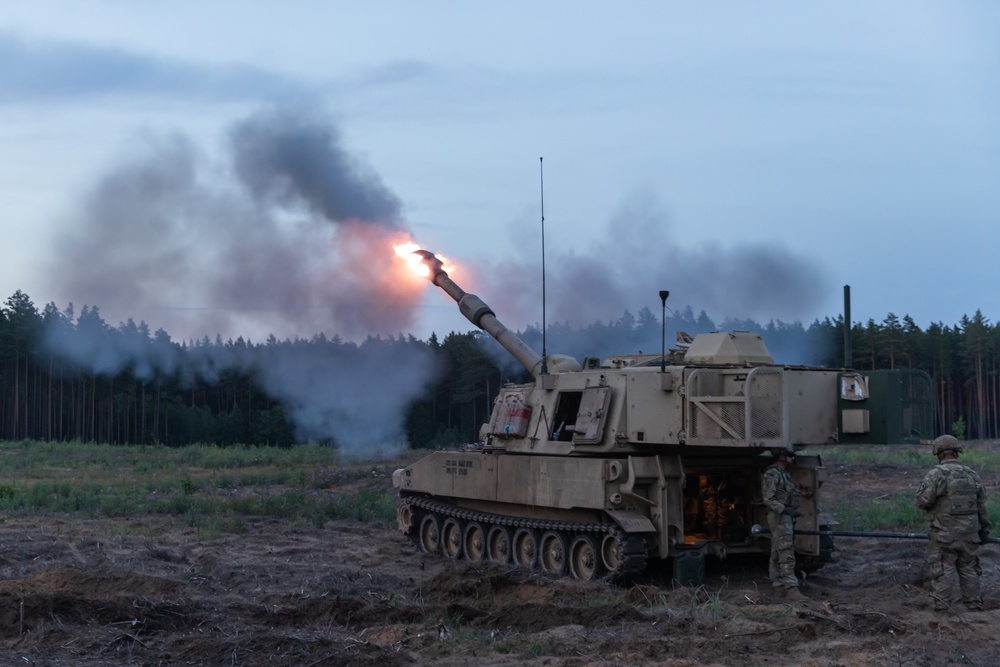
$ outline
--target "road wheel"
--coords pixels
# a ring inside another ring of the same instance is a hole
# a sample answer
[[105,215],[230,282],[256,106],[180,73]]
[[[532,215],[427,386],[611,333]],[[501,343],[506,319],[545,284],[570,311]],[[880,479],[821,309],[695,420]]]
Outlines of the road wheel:
[[580,535],[575,538],[570,547],[569,567],[573,577],[580,580],[589,581],[596,579],[602,574],[603,567],[600,552],[595,539],[588,535]]
[[556,575],[562,575],[566,571],[568,550],[566,537],[555,531],[548,531],[541,537],[539,556],[539,562],[543,571]]
[[419,545],[424,552],[430,554],[436,554],[440,553],[441,544],[440,537],[440,519],[434,514],[427,514],[421,519],[419,531]]
[[515,533],[513,541],[513,559],[516,564],[530,569],[534,567],[537,561],[538,551],[538,545],[537,534],[533,530],[526,528],[519,528]]
[[622,550],[617,538],[613,533],[608,533],[603,539],[601,543],[601,560],[603,565],[608,572],[617,572],[622,564]]
[[444,523],[441,532],[441,547],[444,554],[453,560],[458,560],[463,555],[462,542],[464,525],[462,521],[454,517],[448,517]]
[[470,562],[479,563],[485,559],[486,549],[486,536],[482,525],[476,521],[472,521],[466,525],[463,538],[463,549],[466,557]]
[[494,526],[490,528],[487,538],[487,552],[490,561],[502,564],[506,564],[510,562],[511,558],[511,550],[512,537],[510,528],[503,526]]

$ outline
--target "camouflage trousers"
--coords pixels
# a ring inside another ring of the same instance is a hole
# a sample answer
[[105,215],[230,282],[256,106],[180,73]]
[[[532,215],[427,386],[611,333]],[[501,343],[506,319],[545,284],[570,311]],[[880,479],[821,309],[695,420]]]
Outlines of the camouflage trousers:
[[725,524],[725,512],[723,506],[714,495],[703,500],[704,514],[704,525],[707,533],[716,537],[721,537]]
[[929,557],[932,593],[935,599],[935,606],[940,607],[953,601],[951,595],[955,573],[957,573],[962,602],[971,607],[982,607],[983,603],[980,586],[980,578],[982,571],[978,555],[978,545],[974,540],[975,536],[965,537],[958,536],[951,541],[944,541],[932,531],[930,540]]
[[771,550],[769,566],[769,574],[773,588],[794,588],[799,586],[798,581],[795,575],[795,555],[793,539],[793,519],[789,516],[768,511],[768,522],[770,530],[771,544]]

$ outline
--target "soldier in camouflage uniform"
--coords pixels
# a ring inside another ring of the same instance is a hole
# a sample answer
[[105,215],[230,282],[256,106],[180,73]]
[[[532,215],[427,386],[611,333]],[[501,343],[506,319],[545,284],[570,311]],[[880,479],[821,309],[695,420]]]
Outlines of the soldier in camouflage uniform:
[[700,475],[699,480],[699,495],[703,512],[702,524],[706,533],[712,537],[721,538],[725,528],[726,520],[727,502],[723,496],[727,486],[725,479],[714,478],[707,475]]
[[973,470],[957,461],[962,448],[956,437],[945,435],[933,440],[933,451],[939,462],[923,479],[915,498],[916,505],[926,511],[929,521],[931,586],[935,611],[946,611],[951,601],[949,590],[953,572],[957,571],[962,601],[970,610],[983,610],[979,578],[982,572],[977,552],[979,543],[988,539],[991,526],[985,509],[985,490],[979,475]]
[[799,583],[794,571],[795,565],[795,555],[793,539],[793,531],[794,519],[800,515],[801,494],[787,469],[795,463],[794,451],[780,450],[774,453],[775,461],[764,471],[762,483],[763,501],[767,507],[771,541],[771,550],[769,573],[776,598],[783,597],[793,600],[801,600],[806,599],[798,589]]

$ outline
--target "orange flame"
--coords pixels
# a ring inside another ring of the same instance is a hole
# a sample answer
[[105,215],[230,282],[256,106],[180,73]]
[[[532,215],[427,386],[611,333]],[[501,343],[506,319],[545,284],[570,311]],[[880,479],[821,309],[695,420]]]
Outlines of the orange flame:
[[[408,266],[418,275],[426,279],[429,275],[429,270],[427,266],[422,263],[420,256],[413,254],[416,250],[421,250],[420,246],[411,241],[392,245],[396,255],[404,259]],[[455,268],[451,262],[441,255],[434,254],[442,263],[442,267],[446,272],[451,273]]]
[[415,272],[422,277],[427,277],[429,273],[429,269],[421,262],[421,258],[417,255],[413,254],[415,251],[420,250],[419,246],[411,241],[400,244],[395,244],[393,247],[395,254],[404,259],[408,266]]

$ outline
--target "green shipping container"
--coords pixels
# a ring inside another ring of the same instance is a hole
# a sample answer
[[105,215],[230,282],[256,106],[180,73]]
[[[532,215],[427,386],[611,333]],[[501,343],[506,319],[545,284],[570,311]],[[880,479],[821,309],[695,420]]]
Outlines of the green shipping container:
[[867,380],[868,397],[861,400],[849,400],[844,398],[843,391],[838,399],[838,415],[839,441],[844,444],[917,444],[922,440],[934,439],[933,396],[931,377],[925,371],[906,369],[895,370],[859,371],[855,373],[842,373],[838,375],[838,387],[844,387],[844,377],[859,374]]

